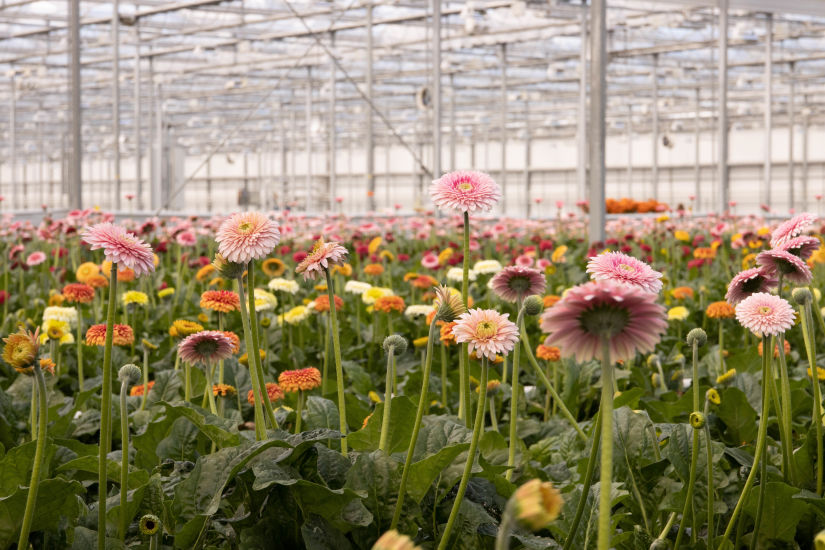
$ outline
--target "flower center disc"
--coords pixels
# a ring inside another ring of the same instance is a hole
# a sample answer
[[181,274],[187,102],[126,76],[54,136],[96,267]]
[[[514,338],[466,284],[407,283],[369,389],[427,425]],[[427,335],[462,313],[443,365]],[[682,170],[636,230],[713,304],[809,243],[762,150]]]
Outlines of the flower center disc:
[[476,332],[477,336],[483,339],[487,339],[491,337],[496,334],[497,330],[495,324],[490,321],[483,321],[478,324]]
[[628,272],[634,272],[635,270],[635,268],[627,264],[620,264],[619,267],[622,270]]
[[765,306],[761,306],[759,309],[759,313],[762,315],[770,315],[773,311],[771,307]]
[[463,192],[468,192],[472,190],[473,188],[472,184],[468,182],[462,182],[457,185],[458,189]]
[[248,233],[250,232],[252,228],[252,224],[248,222],[244,222],[240,224],[239,223],[238,230],[244,233]]

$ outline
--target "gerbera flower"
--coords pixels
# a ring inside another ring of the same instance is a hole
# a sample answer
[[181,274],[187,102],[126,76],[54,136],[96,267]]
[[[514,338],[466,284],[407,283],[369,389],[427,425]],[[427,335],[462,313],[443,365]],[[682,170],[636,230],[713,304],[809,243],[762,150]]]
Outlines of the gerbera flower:
[[653,293],[657,293],[662,289],[661,273],[654,270],[644,262],[620,252],[608,252],[591,258],[587,265],[587,271],[593,280],[606,280],[629,284]]
[[346,248],[335,242],[324,242],[322,237],[315,244],[312,249],[296,268],[296,273],[302,273],[305,280],[310,279],[314,279],[324,271],[334,265],[340,264],[348,253]]
[[232,291],[222,290],[210,290],[204,292],[201,296],[200,307],[204,309],[225,313],[240,310],[240,299],[238,294]]
[[[130,346],[134,341],[134,333],[132,327],[128,325],[119,324],[115,324],[113,328],[113,344],[120,346]],[[106,335],[106,324],[97,324],[89,327],[85,336],[85,343],[89,346],[104,346]]]
[[99,274],[88,276],[83,282],[94,288],[103,288],[108,287],[108,281],[106,277]]
[[388,288],[382,287],[371,287],[361,294],[362,302],[367,305],[373,305],[377,299],[382,298],[380,297],[390,296],[394,294],[392,290]]
[[782,223],[775,229],[771,235],[771,239],[770,243],[771,247],[777,247],[798,236],[812,224],[817,218],[816,214],[808,213],[802,213]]
[[286,264],[281,260],[277,258],[268,258],[262,262],[261,266],[264,273],[270,278],[277,277],[281,276],[286,270]]
[[372,285],[368,283],[357,281],[352,280],[346,282],[344,289],[345,292],[358,295],[361,295],[372,287]]
[[[130,388],[130,396],[144,396],[144,384],[138,384]],[[150,392],[153,386],[154,386],[155,382],[154,380],[147,382],[145,389]]]
[[517,488],[512,497],[516,512],[516,516],[519,522],[532,530],[537,531],[545,528],[558,517],[562,509],[564,502],[560,492],[555,488],[551,482],[543,482],[538,479],[533,479]]
[[425,290],[438,285],[438,281],[434,278],[428,275],[417,275],[410,280],[410,285],[414,287],[420,289]]
[[295,325],[307,319],[310,314],[310,310],[306,306],[300,305],[291,309],[283,315],[283,321],[291,325]]
[[381,296],[373,303],[374,310],[386,313],[389,313],[395,311],[400,313],[404,311],[405,305],[403,298],[396,296]]
[[578,361],[585,361],[600,357],[600,339],[606,338],[609,346],[610,362],[629,359],[637,352],[649,352],[653,350],[661,335],[667,328],[664,308],[655,302],[656,295],[637,286],[602,280],[587,283],[571,288],[556,305],[544,313],[541,319],[541,327],[544,332],[550,333],[554,341],[566,356],[575,356]]
[[384,272],[384,268],[381,264],[374,263],[364,266],[363,270],[366,275],[375,276],[381,276]]
[[[786,356],[790,353],[791,349],[790,344],[787,340],[783,340],[784,346],[783,344],[784,355]],[[774,348],[773,357],[778,359],[779,354],[779,350],[778,343],[775,343]],[[763,342],[760,341],[757,347],[760,358],[763,354]]]
[[213,384],[213,395],[221,397],[232,397],[236,395],[237,391],[235,387],[227,384]]
[[178,354],[182,360],[191,364],[211,364],[227,358],[232,355],[232,342],[222,331],[202,331],[188,336],[178,344]]
[[501,314],[494,310],[473,309],[459,316],[452,331],[457,343],[467,343],[469,352],[476,351],[490,360],[494,360],[497,354],[505,355],[513,349],[519,337],[518,328],[508,318],[508,314]]
[[803,260],[808,260],[820,247],[820,243],[817,238],[808,236],[800,236],[791,239],[778,246],[778,249],[799,257]]
[[741,325],[758,336],[767,335],[775,336],[788,330],[794,324],[795,314],[793,308],[787,301],[778,296],[767,293],[760,292],[751,295],[736,306],[736,317]]
[[433,306],[424,304],[415,304],[407,307],[404,312],[405,317],[409,319],[414,319],[417,317],[423,316],[425,317],[434,312],[435,308]]
[[193,321],[178,319],[173,322],[169,330],[169,334],[174,337],[183,338],[204,330],[203,326]]
[[76,326],[78,317],[77,310],[73,307],[68,307],[48,306],[43,313],[43,320],[46,321],[54,320],[67,323],[71,326]]
[[683,286],[679,286],[681,287],[676,287],[671,290],[670,294],[674,299],[681,300],[694,297],[694,292],[691,287]]
[[436,289],[433,305],[435,313],[434,316],[438,321],[451,322],[463,314],[467,312],[467,308],[464,304],[461,293],[445,286],[441,286]]
[[63,295],[69,303],[90,303],[93,301],[95,292],[94,288],[84,283],[71,283],[63,287],[62,292]]
[[317,368],[311,367],[301,369],[284,371],[279,375],[278,382],[283,391],[289,393],[296,392],[300,390],[307,391],[317,388],[321,385],[321,373]]
[[[249,358],[247,353],[243,353],[238,359],[238,361],[242,366],[248,367]],[[262,349],[259,349],[259,356],[262,362],[266,357],[266,351]]]
[[138,291],[131,290],[124,293],[121,298],[124,305],[136,304],[140,305],[144,305],[148,303],[148,297],[145,293]]
[[[421,550],[421,547],[417,545],[406,535],[400,533],[394,529],[393,529],[382,534],[374,544],[371,550]],[[366,418],[364,424],[366,427]]]
[[160,290],[159,290],[157,294],[159,298],[165,298],[171,296],[175,293],[175,288],[173,287],[167,287]]
[[503,269],[503,268],[500,262],[496,260],[478,260],[471,269],[478,274],[493,274],[497,273]]
[[561,296],[555,295],[547,295],[543,297],[543,307],[546,309],[552,307],[561,300]]
[[546,286],[546,280],[544,275],[539,271],[529,267],[509,266],[499,271],[490,281],[489,287],[502,299],[511,302],[515,302],[529,296],[543,293]]
[[46,254],[41,251],[35,251],[28,256],[26,260],[26,264],[31,267],[39,265],[43,263],[47,258]]
[[778,281],[772,273],[761,267],[756,267],[738,273],[730,282],[725,298],[728,303],[735,305],[754,293],[766,292],[777,286]]
[[212,274],[216,272],[216,267],[210,263],[200,268],[196,273],[195,279],[199,282],[204,282],[212,276]]
[[223,331],[223,334],[229,338],[232,344],[232,354],[240,352],[240,340],[239,336],[235,333],[231,331]]
[[270,254],[280,240],[280,234],[277,224],[262,214],[257,212],[235,213],[222,222],[216,234],[216,240],[219,244],[218,251],[221,256],[231,262],[245,264],[254,259],[260,259]]
[[[268,398],[269,398],[270,402],[274,402],[284,398],[284,391],[280,388],[278,384],[270,382],[265,384],[266,389]],[[254,405],[255,402],[253,390],[249,390],[247,396],[247,400],[250,405]]]
[[446,174],[438,179],[433,181],[430,187],[430,195],[433,202],[439,208],[450,209],[462,212],[473,212],[477,210],[490,210],[500,199],[502,195],[500,186],[487,174],[475,171],[456,171]]
[[723,319],[734,318],[736,314],[735,308],[732,305],[725,301],[717,301],[709,304],[706,309],[705,314],[708,318]]
[[85,283],[89,277],[95,276],[100,274],[100,269],[98,265],[92,262],[83,262],[77,269],[75,274],[77,281]]
[[559,348],[555,346],[551,346],[544,344],[542,344],[537,347],[536,352],[536,356],[540,359],[546,360],[551,362],[560,360],[561,356],[561,352]]
[[[314,301],[314,310],[318,312],[326,312],[330,311],[330,303],[328,295],[319,295]],[[334,300],[336,311],[340,311],[344,306],[344,300],[337,296],[334,296]]]
[[136,276],[155,271],[155,266],[151,247],[132,233],[127,232],[124,228],[108,222],[104,222],[84,229],[82,235],[83,241],[91,245],[91,250],[103,249],[106,259],[114,263],[120,264],[134,270]]
[[812,281],[812,272],[805,262],[800,257],[779,249],[774,249],[761,252],[757,257],[757,263],[767,271],[775,276],[781,274],[790,282],[800,285],[806,285]]
[[299,291],[300,287],[296,281],[280,278],[274,278],[268,282],[268,289],[279,292],[284,292],[295,295]]
[[669,309],[667,313],[668,320],[673,320],[682,321],[686,319],[689,315],[689,311],[686,307],[682,306],[676,306]]
[[39,348],[39,329],[32,333],[21,327],[17,332],[12,334],[3,340],[5,343],[2,353],[3,360],[15,369],[18,373],[25,374],[32,374],[34,364],[37,359]]

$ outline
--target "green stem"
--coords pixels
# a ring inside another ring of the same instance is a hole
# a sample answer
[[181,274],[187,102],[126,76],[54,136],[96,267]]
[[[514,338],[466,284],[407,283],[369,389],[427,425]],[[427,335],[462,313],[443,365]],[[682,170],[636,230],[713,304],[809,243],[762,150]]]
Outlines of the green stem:
[[149,367],[149,351],[148,347],[144,347],[143,354],[143,392],[140,409],[141,411],[145,410],[146,405],[149,391],[148,385]]
[[296,414],[295,433],[297,434],[301,433],[302,421],[303,404],[304,398],[304,394],[303,390],[299,390],[298,395],[297,401]]
[[76,347],[77,363],[78,391],[80,392],[84,391],[84,387],[85,383],[83,365],[83,359],[82,328],[82,312],[79,302],[76,307],[78,312],[77,325]]
[[[247,349],[247,353],[250,376],[252,381],[252,387],[254,399],[253,405],[256,440],[260,441],[266,439],[265,421],[262,406],[265,393],[261,393],[260,386],[257,379],[257,371],[254,367],[253,358],[253,354],[257,354],[258,350],[253,347],[248,311],[245,304],[242,276],[239,276],[236,280],[241,305],[240,309],[245,343]],[[254,300],[253,302],[253,311],[254,309]]]
[[389,432],[392,392],[394,383],[393,368],[394,348],[390,347],[387,359],[387,369],[385,387],[385,394],[384,405],[381,429],[378,449],[387,452],[387,443]]
[[449,410],[447,399],[447,350],[445,345],[441,344],[440,346],[441,364],[441,396],[442,406],[446,409],[444,410]]
[[107,457],[111,444],[111,407],[112,385],[112,349],[117,299],[117,263],[113,263],[110,280],[104,351],[101,397],[101,425],[98,462],[98,533],[97,542],[98,550],[105,550],[107,498]]
[[255,350],[254,357],[249,354],[249,360],[250,370],[255,369],[257,373],[257,381],[260,392],[263,397],[262,409],[271,427],[276,430],[279,427],[273,411],[271,402],[268,397],[260,352],[258,318],[255,308],[254,289],[254,261],[250,261],[248,265],[247,283],[248,293],[248,305],[251,328],[252,344]]
[[120,493],[119,539],[125,543],[126,531],[128,523],[127,512],[128,475],[129,461],[129,428],[127,402],[128,379],[121,382],[120,397],[121,442],[122,449],[121,454]]
[[322,395],[326,395],[327,391],[327,384],[329,376],[328,371],[329,362],[330,342],[329,317],[328,315],[324,320],[323,327],[324,350],[323,361],[322,381],[321,388]]
[[26,506],[17,547],[19,549],[29,549],[29,535],[33,519],[40,479],[40,475],[47,434],[47,422],[48,418],[46,384],[40,365],[34,364],[33,371],[36,383],[34,392],[38,395],[39,410],[38,421],[38,434],[32,471],[26,503]]
[[[783,443],[787,455],[788,469],[786,474],[789,478],[792,485],[795,484],[796,479],[795,470],[795,465],[793,459],[793,448],[792,407],[790,385],[787,365],[784,350],[784,334],[782,333],[776,337],[776,346],[778,350],[779,358],[780,386],[782,401],[782,417],[786,439]],[[769,351],[773,354],[773,348]]]
[[[688,484],[686,497],[682,512],[682,519],[679,525],[675,542],[674,547],[679,548],[682,536],[687,519],[689,510],[695,519],[695,514],[693,498],[693,493],[697,475],[697,467],[700,448],[699,429],[695,428],[693,432],[692,450]],[[694,339],[692,343],[692,376],[693,398],[693,410],[698,413],[700,406],[700,393],[698,364],[699,346],[698,340]],[[720,320],[720,328],[722,324]]]
[[606,337],[602,337],[601,347],[602,361],[602,381],[600,412],[602,428],[601,439],[600,484],[598,527],[598,550],[609,550],[611,535],[611,501],[613,458],[613,399],[614,395],[613,366],[610,360],[609,344]]
[[[706,442],[707,464],[707,519],[708,523],[707,532],[707,542],[706,547],[710,549],[713,542],[715,527],[714,523],[715,519],[714,508],[714,490],[713,467],[713,452],[711,442],[709,423],[706,420],[704,430]],[[708,415],[708,403],[706,400],[704,411],[705,418],[707,419]]]
[[[459,367],[464,373],[461,396],[465,422],[469,429],[472,412],[470,385],[469,376],[470,378],[470,366],[468,344],[462,343],[460,349],[460,358]],[[469,283],[470,251],[469,247],[470,241],[470,226],[469,213],[465,211],[463,217],[463,254],[462,297],[465,308],[469,306]],[[459,418],[462,418],[460,408],[459,413]]]
[[582,492],[578,502],[574,518],[568,531],[568,535],[564,545],[563,550],[570,550],[571,546],[578,531],[578,527],[583,515],[587,502],[597,461],[602,425],[600,419],[600,413],[597,413],[593,420],[595,426],[592,441],[591,449],[581,490]]
[[466,359],[463,350],[463,343],[458,351],[459,357],[459,403],[457,415],[460,420],[465,420],[467,417],[467,401],[465,397],[468,376],[467,375],[467,368],[466,363],[468,363],[468,356]]
[[757,543],[759,540],[759,533],[764,505],[767,481],[767,445],[762,450],[762,455],[760,465],[760,480],[757,504],[757,508],[751,542],[750,549],[755,550]]
[[482,356],[481,363],[481,373],[479,399],[478,407],[476,413],[474,426],[466,463],[454,502],[444,531],[437,550],[445,550],[449,545],[449,541],[467,486],[475,459],[478,444],[484,421],[484,411],[486,402],[488,367],[486,357]]
[[816,490],[817,495],[821,495],[823,487],[823,449],[821,413],[821,398],[818,372],[816,362],[815,337],[810,303],[800,306],[800,315],[802,328],[809,365],[811,373],[814,403],[813,405],[812,420],[815,430],[817,443]]
[[499,432],[498,421],[496,416],[495,403],[495,397],[489,397],[489,412],[491,427],[494,431]]
[[495,545],[495,550],[509,550],[511,533],[516,524],[515,518],[517,513],[514,499],[511,498],[508,502],[499,527]]
[[191,367],[188,361],[184,361],[184,375],[185,379],[184,390],[184,401],[189,402],[191,398]]
[[425,362],[422,374],[422,384],[420,396],[412,433],[406,457],[399,488],[399,492],[390,529],[394,529],[397,527],[403,505],[410,468],[421,425],[422,420],[428,397],[429,379],[432,361],[433,340],[436,333],[436,323],[434,318],[430,324]]
[[346,408],[344,388],[344,375],[342,365],[337,316],[337,312],[335,307],[332,278],[328,268],[325,271],[329,301],[331,305],[330,310],[331,326],[333,341],[333,348],[336,370],[339,413],[339,422],[341,434],[341,451],[344,456],[347,456],[347,429]]
[[[515,467],[515,460],[517,441],[518,405],[520,390],[519,384],[521,343],[519,340],[516,344],[513,354],[513,370],[511,386],[510,418],[509,427],[509,445],[508,460],[507,464],[508,468],[505,474],[505,478],[508,482],[512,479],[513,471]],[[519,331],[524,333],[524,322],[523,320],[524,310],[519,302],[519,310],[516,322]]]

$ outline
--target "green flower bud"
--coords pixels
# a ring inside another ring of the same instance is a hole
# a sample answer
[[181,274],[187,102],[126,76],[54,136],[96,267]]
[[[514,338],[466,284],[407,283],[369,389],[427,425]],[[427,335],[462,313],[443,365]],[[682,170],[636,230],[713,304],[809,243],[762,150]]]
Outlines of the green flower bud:
[[704,427],[705,423],[705,417],[701,412],[695,411],[690,414],[689,419],[691,426],[695,429],[700,429]]
[[792,296],[795,303],[799,305],[804,305],[809,304],[813,301],[813,296],[811,292],[808,288],[801,287],[795,288],[792,292]]
[[688,334],[686,340],[688,344],[692,346],[696,343],[700,347],[706,344],[707,340],[707,334],[703,329],[699,328],[693,328]]
[[666,540],[662,539],[655,539],[651,545],[650,544],[649,550],[668,550],[670,546]]
[[264,318],[260,319],[260,323],[261,327],[265,328],[269,328],[271,325],[271,319],[268,317],[262,317]]
[[534,316],[538,315],[542,312],[543,308],[543,301],[541,297],[537,295],[527,296],[522,306],[525,314],[530,316]]
[[383,342],[383,349],[388,355],[393,350],[396,355],[402,355],[406,350],[408,345],[406,339],[397,334],[393,334],[386,337]]
[[149,536],[153,535],[159,531],[161,524],[160,519],[156,515],[152,514],[147,514],[142,516],[139,522],[139,529],[141,534]]
[[121,382],[125,382],[130,385],[134,384],[140,380],[141,376],[141,369],[137,366],[133,364],[126,364],[119,369],[118,378]]
[[229,261],[219,254],[216,254],[212,264],[221,275],[230,279],[235,279],[241,276],[245,270],[245,265]]
[[825,550],[825,529],[816,535],[814,540],[815,550]]

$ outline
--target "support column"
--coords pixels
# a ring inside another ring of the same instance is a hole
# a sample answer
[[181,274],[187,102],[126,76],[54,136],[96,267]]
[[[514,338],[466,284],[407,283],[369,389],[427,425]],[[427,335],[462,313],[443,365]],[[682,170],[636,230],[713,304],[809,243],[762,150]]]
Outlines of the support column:
[[658,101],[659,97],[658,78],[658,54],[653,54],[652,75],[652,148],[651,152],[652,156],[651,185],[652,183],[653,198],[659,200],[659,142],[660,138],[659,131],[659,116]]
[[[788,152],[788,172],[789,194],[789,209],[794,210],[796,205],[795,194],[795,170],[794,151],[795,129],[795,88],[794,73],[795,65],[792,61],[789,65],[789,90],[788,113],[788,143],[789,147]],[[803,209],[806,203],[802,202]]]
[[587,176],[588,142],[587,137],[587,74],[588,22],[588,10],[586,2],[583,2],[580,17],[580,36],[581,42],[579,56],[579,101],[577,123],[577,138],[578,142],[577,161],[577,177],[578,197],[584,200],[587,196],[588,185]]
[[701,122],[700,118],[701,98],[701,88],[697,87],[695,91],[695,107],[694,130],[694,199],[693,212],[698,213],[701,207],[701,169],[700,156],[701,148],[700,144],[701,134]]
[[307,82],[305,112],[305,130],[306,166],[305,189],[305,210],[308,212],[314,212],[314,199],[312,189],[312,91],[313,93],[311,67],[307,67]]
[[728,14],[729,0],[719,0],[719,41],[718,98],[718,157],[717,161],[719,166],[718,177],[719,178],[717,211],[721,214],[728,210],[730,201],[729,182],[728,159],[729,132],[728,124]]
[[627,197],[632,197],[633,191],[633,124],[632,105],[628,105],[627,126],[627,139],[628,143],[627,148]]
[[[330,60],[330,77],[329,84],[330,88],[329,107],[328,138],[328,152],[327,156],[328,174],[328,207],[331,212],[337,193],[336,168],[336,106],[337,100],[336,91],[336,66],[334,60]],[[330,32],[330,49],[334,52],[335,40],[335,34]]]
[[206,206],[207,212],[212,212],[213,202],[213,196],[211,162],[212,155],[208,155],[206,162],[206,192],[207,196],[206,199],[207,201]]
[[11,187],[11,203],[12,209],[20,208],[19,199],[17,173],[17,138],[16,109],[16,79],[13,73],[10,79],[11,98],[10,99],[10,110],[9,114],[10,118],[9,141],[9,158],[10,178],[9,182]]
[[457,166],[456,159],[457,132],[456,125],[456,92],[454,82],[454,73],[451,73],[449,77],[450,83],[450,92],[451,90],[449,109],[450,107],[450,140],[449,144],[450,150],[450,170],[455,171]]
[[288,180],[288,165],[287,136],[285,110],[284,104],[280,102],[279,107],[280,133],[279,154],[280,152],[280,188],[278,204],[281,211],[285,210],[287,203],[286,199]]
[[773,46],[773,17],[769,12],[766,17],[764,93],[764,120],[763,179],[760,197],[762,204],[771,205],[772,165],[772,143],[773,121],[772,113],[773,91],[773,64],[772,60]]
[[534,198],[532,195],[531,158],[531,131],[529,105],[529,97],[525,97],[525,148],[524,167],[525,189],[525,198],[527,206],[527,217],[530,218],[533,213]]
[[376,211],[375,186],[375,163],[374,152],[375,144],[372,107],[373,103],[373,9],[372,0],[368,0],[366,12],[367,50],[366,73],[366,88],[367,104],[365,105],[366,113],[366,164],[365,173],[367,192],[367,209],[370,211]]
[[70,73],[70,90],[71,148],[72,152],[70,164],[70,171],[68,195],[69,199],[69,209],[83,209],[82,162],[83,146],[82,142],[81,97],[82,86],[80,64],[80,0],[69,0],[69,21],[70,51],[69,55]]
[[591,0],[591,25],[590,48],[591,55],[590,78],[591,99],[590,104],[590,157],[589,200],[590,205],[589,224],[589,238],[591,243],[605,241],[605,146],[606,128],[605,124],[606,106],[606,66],[607,62],[606,41],[606,0]]
[[507,187],[506,183],[507,177],[506,156],[507,140],[508,98],[507,59],[506,44],[502,43],[500,50],[501,84],[500,130],[500,161],[501,171],[499,184],[502,190],[501,209],[502,215],[507,215]]
[[433,100],[432,123],[433,145],[433,178],[439,178],[442,174],[442,138],[441,125],[442,121],[441,56],[441,0],[432,0],[432,58]]
[[135,158],[135,169],[137,210],[142,211],[144,207],[143,196],[142,162],[141,123],[141,72],[139,19],[134,22],[134,46],[135,50],[134,67],[134,136]]
[[806,106],[803,112],[802,143],[802,193],[801,202],[803,208],[807,208],[809,197],[809,158],[808,149],[809,145],[808,141],[809,135],[809,117],[808,98],[806,95],[803,102]]
[[113,111],[112,115],[113,123],[112,129],[113,145],[113,173],[115,192],[114,210],[121,210],[122,191],[121,184],[120,147],[120,70],[119,66],[120,62],[119,51],[120,32],[119,19],[119,0],[113,0],[112,5],[113,10],[111,23],[112,43],[112,105]]
[[157,172],[156,143],[158,139],[157,131],[155,101],[156,101],[153,65],[153,57],[149,57],[148,62],[148,71],[149,97],[147,98],[148,108],[148,135],[149,141],[148,146],[149,170],[149,201],[150,209],[155,210],[161,206],[157,202],[157,190],[159,186],[156,181]]

